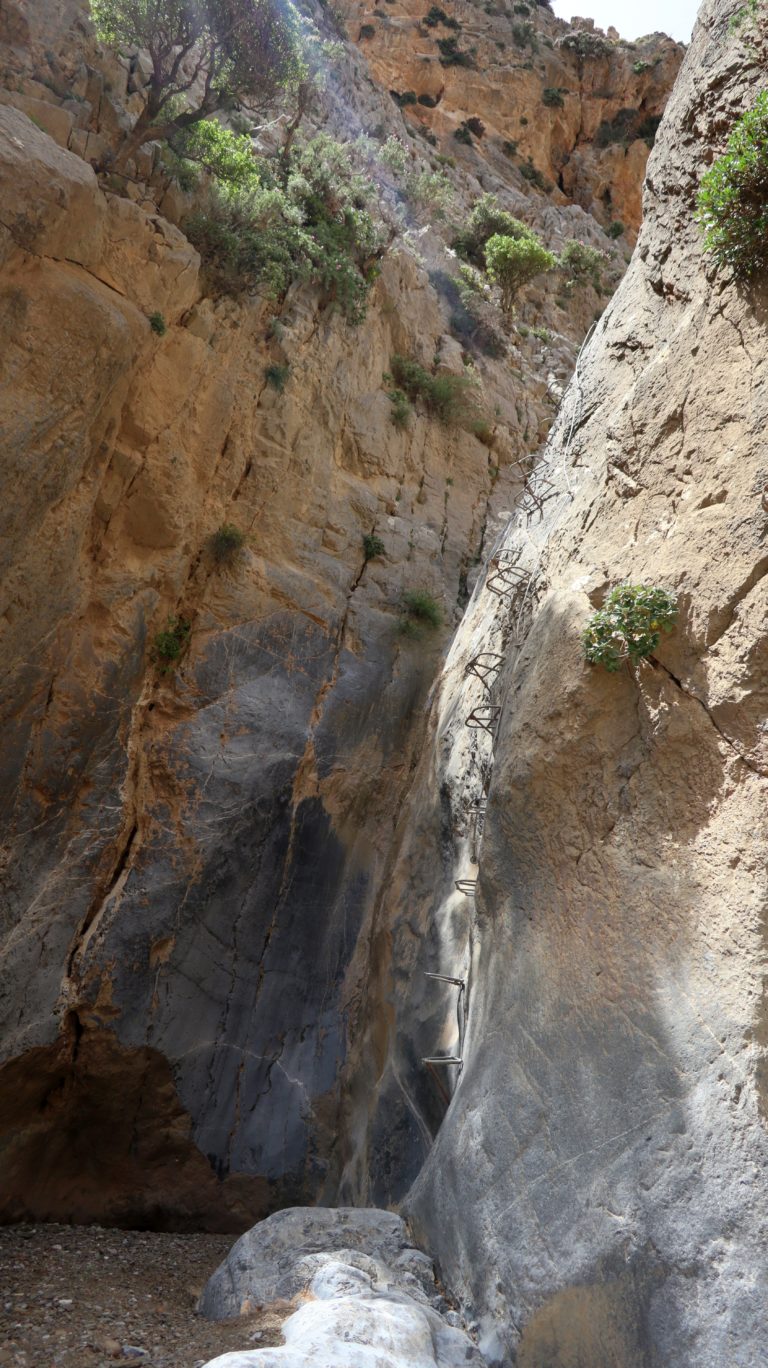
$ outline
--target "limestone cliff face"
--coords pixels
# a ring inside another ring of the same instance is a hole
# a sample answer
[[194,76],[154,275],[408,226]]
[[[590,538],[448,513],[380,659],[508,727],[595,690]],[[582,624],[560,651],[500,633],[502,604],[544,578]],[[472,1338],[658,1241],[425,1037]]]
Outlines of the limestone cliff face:
[[[620,221],[633,239],[641,219],[640,191],[649,148],[683,55],[683,46],[659,33],[628,44],[613,29],[608,37],[588,20],[576,20],[573,29],[544,6],[459,0],[447,10],[412,0],[386,0],[373,9],[363,0],[346,0],[341,7],[351,38],[356,38],[380,84],[398,98],[407,120],[438,139],[442,152],[457,155],[470,166],[480,158],[490,172],[523,187],[531,184],[554,203],[578,202],[604,226]],[[482,121],[468,145],[456,142],[455,131],[471,118]]]
[[[394,428],[382,378],[395,352],[462,374],[471,355],[452,332],[447,229],[404,222],[384,260],[366,321],[355,331],[310,290],[292,290],[279,307],[259,297],[240,303],[209,297],[197,254],[178,227],[186,205],[149,147],[124,185],[98,180],[88,162],[113,144],[141,108],[141,56],[100,53],[77,3],[3,7],[0,136],[0,300],[3,380],[2,641],[2,1175],[3,1215],[237,1227],[281,1202],[335,1199],[343,1160],[366,1151],[356,1100],[362,1074],[341,1085],[352,1030],[364,1029],[367,986],[386,956],[378,910],[400,878],[393,864],[424,740],[428,695],[484,553],[521,495],[521,464],[543,442],[579,345],[602,300],[589,284],[565,299],[557,276],[530,289],[497,356],[471,353],[486,424],[480,435],[417,415],[406,433]],[[458,222],[485,183],[557,247],[576,235],[606,250],[608,278],[618,278],[624,259],[580,205],[532,193],[526,181],[479,156],[452,169]],[[397,131],[417,156],[401,113],[351,46],[316,118],[338,132]],[[426,590],[441,603],[446,625],[433,639],[410,645],[397,631],[404,589]],[[419,1075],[419,1143],[400,1147],[399,1193],[409,1184],[445,1108]],[[189,645],[177,669],[159,669],[151,645],[172,618],[190,624]],[[226,521],[246,532],[246,548],[232,566],[217,566],[208,539]],[[393,1012],[387,1004],[370,1028],[375,1060],[385,1057]],[[366,562],[362,538],[374,533],[385,554]],[[265,376],[273,365],[289,367],[283,394]],[[444,1010],[439,997],[423,1011],[437,1024]],[[382,1130],[380,1169],[394,1151]],[[162,336],[148,322],[158,312],[167,326]]]
[[[487,1358],[532,1367],[704,1368],[762,1363],[768,1351],[766,1280],[766,927],[767,653],[765,285],[744,292],[714,273],[693,220],[696,184],[732,122],[762,87],[765,33],[746,43],[728,27],[730,5],[707,0],[649,166],[643,226],[632,265],[586,351],[544,455],[552,490],[543,513],[514,519],[502,542],[520,587],[504,600],[480,582],[450,651],[376,942],[381,966],[355,1089],[357,1144],[346,1169],[347,1188],[385,1201],[429,1123],[419,1056],[456,1052],[455,988],[442,987],[442,1017],[428,1011],[438,987],[423,970],[465,979],[468,1008],[463,1071],[443,1065],[452,1104],[405,1203],[419,1234],[437,1252],[445,1279],[478,1313]],[[579,633],[607,587],[625,579],[668,585],[679,596],[680,622],[649,663],[614,676],[584,665]],[[489,693],[465,667],[479,651],[496,651]],[[472,707],[495,708],[496,739],[465,727]],[[478,880],[474,898],[455,890],[454,878]]]

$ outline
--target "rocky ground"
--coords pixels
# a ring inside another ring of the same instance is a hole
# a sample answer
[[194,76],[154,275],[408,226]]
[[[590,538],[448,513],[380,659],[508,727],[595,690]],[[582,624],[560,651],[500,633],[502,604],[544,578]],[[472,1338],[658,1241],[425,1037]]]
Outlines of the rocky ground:
[[281,1312],[275,1308],[230,1322],[211,1323],[196,1314],[196,1301],[207,1279],[229,1251],[233,1237],[225,1235],[160,1233],[48,1224],[11,1226],[0,1229],[0,1365],[4,1368],[110,1368],[118,1361],[162,1368],[198,1368],[212,1358],[231,1350],[280,1343]]

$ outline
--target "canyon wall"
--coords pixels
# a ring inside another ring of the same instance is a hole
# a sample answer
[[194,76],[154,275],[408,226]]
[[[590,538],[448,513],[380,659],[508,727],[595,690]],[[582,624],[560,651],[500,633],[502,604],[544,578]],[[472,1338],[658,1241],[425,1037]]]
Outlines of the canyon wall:
[[[403,842],[374,940],[378,976],[369,983],[368,1031],[347,1096],[353,1114],[343,1192],[383,1203],[401,1195],[402,1170],[429,1125],[416,1092],[420,1056],[463,1054],[463,1065],[436,1065],[452,1103],[404,1204],[419,1237],[435,1252],[447,1283],[477,1315],[486,1359],[538,1368],[713,1368],[761,1363],[768,1353],[766,1187],[766,839],[768,658],[765,283],[743,289],[715,271],[693,218],[699,177],[764,82],[765,33],[729,26],[733,5],[707,0],[649,163],[643,225],[632,264],[582,357],[539,467],[544,510],[530,504],[513,519],[462,620],[439,685],[431,730],[405,814]],[[613,675],[584,663],[580,632],[609,586],[625,580],[664,585],[678,595],[679,620],[649,661]],[[430,971],[462,979],[468,1012],[463,1043],[456,1027],[457,987],[446,986],[441,1022],[429,1019]],[[466,667],[486,651],[486,686]],[[465,725],[478,706],[493,735]]]
[[[481,142],[450,169],[454,206],[444,225],[404,208],[382,169],[381,199],[392,203],[393,237],[363,323],[355,330],[315,291],[294,286],[283,301],[213,295],[197,254],[178,226],[194,199],[172,182],[157,145],[142,149],[131,177],[97,176],[90,163],[115,144],[142,107],[142,54],[99,49],[83,7],[68,3],[3,7],[0,109],[3,517],[2,568],[2,1027],[0,1183],[4,1216],[236,1228],[286,1201],[335,1199],[341,1167],[342,1068],[364,1004],[378,904],[389,892],[404,803],[420,758],[430,689],[482,558],[521,493],[524,464],[545,438],[581,339],[605,300],[589,281],[572,290],[558,272],[531,287],[489,355],[456,333],[449,236],[484,187],[540,231],[555,250],[575,235],[605,251],[604,290],[622,274],[625,248],[560,191],[549,196],[512,171],[490,173]],[[341,135],[398,133],[416,166],[440,166],[354,46],[345,46],[313,122]],[[478,432],[440,423],[418,408],[405,432],[392,425],[385,373],[395,352],[474,380],[485,420]],[[404,591],[429,592],[442,607],[443,628],[416,642],[399,632]],[[397,1181],[407,1187],[446,1106],[421,1073],[414,1084],[427,1125]],[[216,562],[210,536],[229,522],[247,539],[231,565]],[[185,622],[185,652],[170,669],[157,658],[157,634]],[[366,560],[365,535],[381,540],[385,552]],[[444,1011],[440,995],[429,1009],[437,1024]]]

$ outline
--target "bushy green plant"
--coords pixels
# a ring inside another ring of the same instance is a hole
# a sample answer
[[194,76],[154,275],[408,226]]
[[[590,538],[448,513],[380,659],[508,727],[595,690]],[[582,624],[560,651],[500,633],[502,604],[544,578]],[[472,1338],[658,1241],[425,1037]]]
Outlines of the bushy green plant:
[[652,64],[646,60],[638,59],[632,64],[632,70],[635,75],[641,75],[651,68]]
[[614,221],[606,228],[606,233],[609,238],[616,240],[624,234],[625,230],[625,225],[620,221]]
[[254,153],[252,140],[248,135],[235,133],[214,120],[204,120],[175,134],[170,140],[170,148],[178,163],[172,166],[189,187],[195,183],[197,169],[205,170],[219,181],[230,186],[243,189],[258,186],[260,179],[260,167]]
[[436,40],[440,55],[439,60],[442,66],[458,66],[468,68],[475,68],[475,62],[471,53],[459,49],[458,45],[459,39],[455,36]]
[[215,562],[219,565],[232,563],[237,558],[245,543],[246,538],[244,532],[234,524],[224,523],[208,538],[208,546]]
[[533,26],[530,22],[514,22],[511,27],[511,33],[513,41],[517,47],[523,49],[527,47],[533,52],[538,52],[538,42],[535,30]]
[[460,23],[455,18],[448,16],[444,10],[438,6],[432,5],[424,19],[423,22],[427,27],[433,28],[440,24],[448,28],[459,31],[461,27]]
[[677,613],[676,597],[667,590],[653,586],[624,584],[613,588],[607,596],[604,606],[592,615],[583,634],[585,656],[589,663],[603,665],[610,673],[618,670],[625,659],[636,661],[649,656],[657,647],[662,633],[672,631]]
[[558,264],[568,278],[569,284],[583,284],[589,282],[599,291],[601,284],[601,269],[605,261],[603,253],[577,240],[568,239],[559,257]]
[[430,630],[438,628],[443,623],[443,614],[439,604],[432,595],[423,590],[405,591],[402,602],[406,614],[400,619],[399,630],[406,636],[420,636],[425,629]]
[[412,405],[406,393],[401,388],[392,388],[387,394],[392,406],[390,414],[391,421],[395,427],[402,430],[408,426],[412,412]]
[[162,312],[154,312],[147,317],[152,331],[159,336],[163,336],[167,330],[167,326]]
[[264,369],[264,376],[268,385],[279,393],[283,394],[290,372],[290,368],[288,364],[272,363]]
[[507,312],[512,312],[518,291],[538,275],[553,268],[557,259],[543,245],[539,239],[530,229],[525,234],[514,238],[500,234],[493,235],[485,245],[485,256],[489,277],[500,287],[503,307]]
[[564,107],[564,102],[563,96],[558,88],[545,87],[542,92],[542,103],[548,107]]
[[275,180],[244,189],[218,185],[213,186],[204,205],[185,220],[185,231],[204,258],[214,284],[226,292],[238,294],[262,286],[269,296],[279,297],[294,280],[318,284],[335,301],[350,322],[359,322],[364,316],[373,263],[384,245],[383,227],[373,211],[375,192],[372,182],[355,169],[350,152],[327,135],[321,133],[291,153],[284,185]]
[[526,161],[519,166],[520,174],[529,182],[547,194],[553,187],[551,182],[547,181],[541,172],[534,164],[531,156],[529,156]]
[[476,406],[472,401],[473,382],[470,376],[448,373],[433,375],[412,358],[396,355],[391,359],[391,376],[400,390],[413,402],[421,401],[429,412],[447,424],[456,424],[476,416]]
[[362,40],[371,40],[375,35],[375,26],[369,23],[365,23],[360,26],[359,38]]
[[383,554],[385,550],[384,543],[379,537],[372,533],[363,536],[363,547],[364,559],[366,562]]
[[454,131],[453,135],[456,141],[469,146],[473,146],[473,140],[471,132],[467,126],[466,122],[462,122]]
[[451,244],[454,251],[472,265],[481,269],[485,267],[484,247],[487,242],[494,234],[502,234],[509,237],[523,237],[529,230],[526,225],[506,211],[502,209],[495,195],[488,193],[481,196],[473,205],[468,217],[466,226],[453,240]]
[[166,628],[155,635],[152,647],[152,658],[163,673],[169,672],[179,660],[187,646],[191,632],[191,624],[182,617],[171,616],[168,620]]
[[511,157],[509,158],[516,156],[518,151],[518,140],[507,139],[502,142],[502,150],[506,156]]
[[639,118],[639,111],[635,108],[623,107],[612,118],[601,121],[596,131],[595,138],[595,145],[600,148],[615,144],[627,145],[638,137],[637,129]]
[[762,91],[753,107],[739,118],[730,134],[725,152],[703,176],[698,194],[696,219],[703,229],[705,250],[711,253],[718,267],[730,269],[736,278],[749,279],[768,267],[768,91]]

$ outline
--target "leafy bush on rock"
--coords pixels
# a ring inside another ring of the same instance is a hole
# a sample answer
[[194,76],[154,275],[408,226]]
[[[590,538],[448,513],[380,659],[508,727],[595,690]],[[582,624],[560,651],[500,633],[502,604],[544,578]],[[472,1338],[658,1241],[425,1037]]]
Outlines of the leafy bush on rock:
[[610,672],[617,672],[624,660],[636,661],[649,656],[657,647],[662,634],[672,630],[677,612],[676,597],[668,590],[650,586],[625,584],[613,588],[608,594],[603,608],[592,615],[583,634],[585,656],[589,664],[601,664]]

